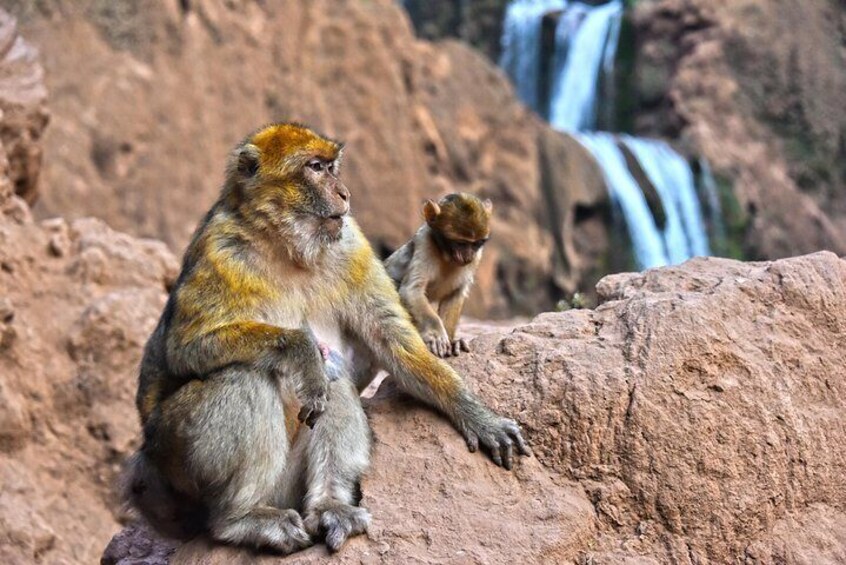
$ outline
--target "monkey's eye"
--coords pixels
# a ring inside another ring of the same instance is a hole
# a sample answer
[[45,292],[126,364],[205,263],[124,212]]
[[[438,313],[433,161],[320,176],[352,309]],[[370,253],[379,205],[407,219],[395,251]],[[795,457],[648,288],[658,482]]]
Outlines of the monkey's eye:
[[316,172],[322,172],[325,168],[326,164],[324,162],[316,159],[310,161],[307,165],[309,168]]
[[478,250],[484,246],[487,241],[487,239],[483,239],[472,242],[472,246],[474,250]]

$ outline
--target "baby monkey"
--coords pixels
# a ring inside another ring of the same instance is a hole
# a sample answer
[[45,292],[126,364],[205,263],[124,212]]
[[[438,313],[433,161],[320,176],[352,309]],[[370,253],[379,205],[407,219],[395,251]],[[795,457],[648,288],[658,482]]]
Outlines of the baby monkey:
[[492,203],[489,199],[482,200],[469,193],[452,193],[437,201],[427,200],[422,207],[425,222],[412,239],[397,250],[385,262],[386,270],[397,286],[403,304],[411,315],[424,341],[432,352],[441,357],[457,356],[462,351],[470,351],[465,339],[456,339],[456,328],[466,299],[482,256],[482,248],[489,238]]

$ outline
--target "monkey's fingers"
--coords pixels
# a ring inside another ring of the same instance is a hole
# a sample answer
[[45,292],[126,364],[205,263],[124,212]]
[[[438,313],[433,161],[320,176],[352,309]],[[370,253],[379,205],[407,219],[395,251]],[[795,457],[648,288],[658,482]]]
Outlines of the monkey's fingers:
[[513,448],[513,443],[507,436],[501,439],[501,446],[503,466],[508,470],[512,470]]
[[310,427],[313,427],[313,423],[309,425],[309,419],[313,420],[312,416],[312,412],[311,408],[307,406],[303,406],[300,410],[298,414],[298,421],[304,423]]
[[314,428],[314,424],[315,425],[318,418],[321,414],[321,413],[312,410],[305,421],[305,424],[310,428]]
[[478,449],[479,445],[479,439],[477,435],[471,431],[465,431],[464,435],[467,445],[468,449],[471,453],[475,453]]
[[533,454],[532,453],[527,443],[523,437],[519,426],[514,420],[506,419],[504,424],[504,428],[506,431],[516,443],[519,455],[530,456]]
[[480,437],[480,440],[485,449],[489,454],[494,463],[498,466],[503,467],[504,463],[499,438],[492,434],[485,434]]
[[298,414],[298,420],[306,424],[309,428],[313,428],[318,418],[324,411],[324,401],[318,401],[310,404],[303,405]]
[[451,344],[451,351],[453,356],[459,356],[461,352],[468,352],[470,351],[469,347],[467,343],[463,338],[455,339]]

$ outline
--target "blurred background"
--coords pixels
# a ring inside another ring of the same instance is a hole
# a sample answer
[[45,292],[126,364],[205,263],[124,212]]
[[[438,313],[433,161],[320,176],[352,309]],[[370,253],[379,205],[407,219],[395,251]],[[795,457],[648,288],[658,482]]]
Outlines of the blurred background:
[[120,231],[162,240],[180,254],[199,218],[217,196],[226,152],[253,128],[272,120],[300,120],[349,143],[344,175],[352,191],[354,212],[378,251],[385,256],[409,237],[420,223],[420,200],[460,189],[490,197],[496,205],[496,224],[469,313],[490,318],[529,314],[591,300],[593,284],[606,273],[682,262],[695,254],[764,260],[824,249],[846,254],[846,31],[846,10],[841,0],[624,0],[573,2],[562,0],[251,1],[243,0],[3,0],[27,41],[40,51],[49,110],[38,199],[31,198],[36,218],[98,216]]

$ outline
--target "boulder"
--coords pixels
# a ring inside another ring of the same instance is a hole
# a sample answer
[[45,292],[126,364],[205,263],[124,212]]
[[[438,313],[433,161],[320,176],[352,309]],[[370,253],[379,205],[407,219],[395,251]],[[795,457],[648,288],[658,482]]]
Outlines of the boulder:
[[[523,459],[512,474],[495,467],[478,454],[469,454],[457,433],[439,417],[381,390],[367,405],[376,437],[372,468],[362,485],[363,503],[375,516],[370,533],[347,544],[336,558],[342,562],[412,561],[634,563],[838,563],[846,551],[846,490],[846,382],[843,378],[846,331],[846,260],[823,252],[769,263],[744,263],[722,259],[694,259],[680,266],[605,277],[596,289],[604,302],[595,309],[543,314],[514,328],[473,325],[473,352],[452,362],[491,407],[519,420],[528,436],[536,457]],[[109,563],[133,563],[127,551],[173,553],[173,563],[219,563],[251,560],[254,554],[199,540],[174,548],[137,525],[117,538],[106,553]],[[327,554],[321,545],[286,559],[263,555],[262,562],[316,562]]]

